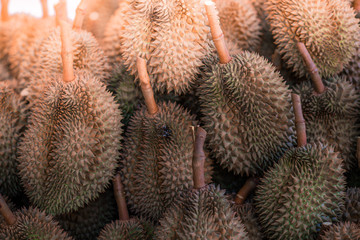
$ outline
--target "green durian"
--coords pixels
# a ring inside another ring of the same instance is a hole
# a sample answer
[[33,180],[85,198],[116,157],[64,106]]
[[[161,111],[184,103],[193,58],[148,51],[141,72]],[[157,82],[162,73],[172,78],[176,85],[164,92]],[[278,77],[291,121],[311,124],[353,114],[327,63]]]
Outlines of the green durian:
[[0,193],[12,197],[16,196],[21,191],[20,180],[17,169],[18,145],[26,123],[26,109],[24,101],[21,98],[9,85],[7,81],[2,81],[0,84],[0,152]]
[[343,215],[344,220],[347,221],[358,223],[360,223],[360,188],[349,188],[346,193],[345,204],[345,209]]
[[301,1],[295,0],[266,0],[268,17],[274,38],[280,52],[284,60],[291,69],[300,77],[307,75],[306,66],[296,45],[298,40],[304,43],[317,67],[322,77],[329,77],[342,71],[344,65],[348,63],[354,53],[357,41],[359,41],[359,30],[358,21],[355,17],[355,11],[348,5],[343,3],[343,0],[305,0]]
[[360,240],[360,225],[358,224],[353,223],[349,222],[342,222],[335,225],[331,225],[325,232],[320,235],[319,240]]

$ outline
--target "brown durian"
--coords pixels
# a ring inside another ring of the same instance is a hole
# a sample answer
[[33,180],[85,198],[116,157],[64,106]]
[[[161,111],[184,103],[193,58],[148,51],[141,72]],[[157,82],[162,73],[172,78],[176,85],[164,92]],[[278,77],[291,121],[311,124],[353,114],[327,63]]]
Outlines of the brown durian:
[[358,223],[360,223],[360,189],[358,188],[349,188],[346,193],[345,204],[345,209],[343,215],[344,221],[348,221]]
[[356,49],[352,58],[348,64],[344,66],[344,67],[343,71],[339,74],[340,77],[344,77],[347,81],[349,81],[353,84],[354,84],[356,90],[359,91],[360,91],[360,41],[358,41],[356,47]]
[[360,240],[360,225],[358,224],[353,223],[349,222],[343,222],[333,225],[331,225],[327,230],[320,235],[318,239],[321,240]]
[[356,42],[359,41],[359,30],[358,21],[355,17],[354,10],[348,5],[343,3],[343,0],[304,0],[300,1],[296,0],[269,0],[266,2],[267,6],[268,17],[276,43],[280,52],[288,66],[300,77],[305,76],[307,73],[305,64],[297,47],[297,42],[300,41],[305,45],[318,68],[319,72],[322,77],[328,77],[341,72],[343,68],[350,60],[355,50]]
[[63,50],[62,55],[64,66],[63,76],[59,76],[48,80],[41,95],[32,109],[32,114],[29,120],[29,124],[19,147],[19,168],[23,186],[32,203],[48,213],[56,215],[75,211],[97,197],[105,190],[116,170],[122,130],[121,125],[122,116],[114,99],[97,77],[87,71],[78,71],[74,74],[71,48],[71,31],[65,21],[61,21]]
[[105,51],[113,63],[123,61],[132,74],[136,74],[136,60],[138,55],[144,58],[148,61],[151,83],[155,91],[166,93],[173,91],[176,95],[187,92],[199,73],[199,68],[202,64],[202,60],[210,52],[209,29],[206,25],[206,20],[202,6],[203,0],[172,0],[158,1],[136,0],[127,0],[120,3],[119,7],[109,22],[105,33],[104,44]]

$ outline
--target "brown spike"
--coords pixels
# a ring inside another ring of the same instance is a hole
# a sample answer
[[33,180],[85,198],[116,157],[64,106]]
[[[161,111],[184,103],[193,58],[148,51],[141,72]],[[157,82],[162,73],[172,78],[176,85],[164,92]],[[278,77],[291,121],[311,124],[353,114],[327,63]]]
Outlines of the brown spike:
[[358,165],[360,169],[360,137],[357,137],[357,150],[356,157],[357,155]]
[[63,21],[65,20],[60,20],[61,35],[61,39],[62,47],[61,52],[63,67],[63,81],[67,83],[72,81],[75,79],[73,65],[73,55],[71,39],[71,28],[68,22]]
[[198,126],[196,129],[194,146],[192,164],[193,171],[193,175],[194,189],[199,189],[205,186],[204,167],[206,157],[204,151],[204,144],[206,137],[206,131],[202,128]]
[[224,36],[222,30],[220,26],[220,22],[215,8],[215,3],[209,0],[205,2],[205,6],[208,19],[211,30],[212,37],[219,56],[220,62],[220,63],[225,64],[231,61],[231,57],[225,43]]
[[0,195],[0,214],[4,217],[5,221],[8,225],[12,225],[15,224],[16,220],[16,218],[15,216],[10,209],[6,203],[4,198],[3,198],[1,194]]
[[9,0],[1,0],[1,20],[5,22],[6,21],[9,19],[8,10],[8,8]]
[[298,147],[302,147],[306,145],[307,144],[306,131],[306,127],[305,122],[302,111],[301,102],[300,96],[294,93],[291,94],[292,99],[294,112],[295,116],[295,121],[297,137],[297,143]]
[[320,94],[324,92],[325,91],[325,87],[323,83],[317,67],[311,57],[305,45],[301,42],[297,42],[297,46],[300,53],[302,57],[308,71],[310,75],[314,88],[316,93]]
[[41,0],[41,2],[43,13],[43,18],[45,18],[49,17],[48,11],[48,7],[47,0]]
[[248,178],[243,186],[238,192],[235,197],[235,200],[234,200],[236,204],[243,204],[246,199],[251,192],[255,189],[258,183],[258,179],[254,177],[249,177],[251,178]]
[[88,5],[88,1],[86,0],[81,0],[81,1],[76,10],[76,14],[73,25],[73,29],[77,31],[80,30],[81,30],[86,13]]
[[113,181],[113,185],[114,193],[118,208],[119,219],[122,220],[130,220],[126,202],[124,188],[122,184],[120,174],[118,174],[114,177]]
[[144,97],[148,112],[150,115],[154,115],[159,111],[158,108],[157,104],[156,104],[152,87],[150,83],[150,79],[147,70],[147,64],[146,60],[138,56],[137,60],[137,64],[138,76],[139,76],[141,89]]

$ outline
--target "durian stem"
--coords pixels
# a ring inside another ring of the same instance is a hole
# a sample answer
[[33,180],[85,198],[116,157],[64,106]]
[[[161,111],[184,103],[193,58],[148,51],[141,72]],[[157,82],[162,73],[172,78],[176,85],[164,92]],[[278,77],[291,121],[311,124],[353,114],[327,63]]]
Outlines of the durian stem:
[[202,128],[198,126],[199,127],[196,127],[195,139],[193,153],[193,158],[192,163],[193,175],[194,189],[199,189],[205,186],[204,166],[206,157],[204,151],[204,144],[206,137],[206,131]]
[[360,0],[354,0],[353,7],[354,8],[356,12],[360,12]]
[[64,21],[65,20],[60,20],[61,36],[62,47],[61,52],[63,67],[63,81],[67,83],[72,81],[75,79],[73,67],[73,55],[71,39],[71,28],[69,23]]
[[297,138],[297,143],[298,147],[302,147],[306,145],[307,144],[306,129],[305,120],[303,116],[300,96],[294,93],[292,93],[291,96],[293,104],[293,108],[295,117],[295,122]]
[[159,111],[157,105],[155,101],[154,94],[152,87],[150,83],[150,79],[147,70],[147,61],[139,56],[137,58],[137,65],[138,77],[139,75],[141,89],[144,97],[146,106],[147,106],[147,110],[150,115],[154,115]]
[[1,20],[4,22],[8,20],[9,18],[8,12],[8,8],[9,0],[1,0]]
[[357,150],[356,157],[357,155],[358,165],[360,169],[360,137],[357,137]]
[[300,53],[305,63],[307,69],[310,75],[314,88],[316,93],[320,94],[324,92],[325,91],[325,87],[323,83],[317,67],[311,57],[305,45],[301,42],[297,42],[297,46]]
[[255,189],[258,184],[258,179],[254,177],[249,177],[251,178],[248,178],[243,186],[238,192],[235,197],[235,200],[234,200],[236,204],[243,204],[246,199],[251,192]]
[[87,0],[81,0],[81,1],[76,10],[76,14],[73,25],[73,29],[77,31],[80,30],[81,30],[86,13],[87,7]]
[[231,57],[225,43],[224,35],[220,26],[220,22],[215,8],[215,3],[211,1],[206,1],[205,4],[206,11],[209,22],[210,27],[213,40],[214,43],[218,53],[220,61],[221,64],[225,64],[231,61]]
[[48,7],[47,0],[41,0],[41,2],[43,13],[43,18],[47,18],[49,16],[48,11]]
[[10,209],[6,203],[5,199],[3,198],[1,194],[0,195],[0,214],[4,217],[5,221],[8,225],[12,225],[15,224],[16,220],[16,218],[15,216]]
[[60,21],[62,20],[66,21],[67,19],[66,0],[61,0],[56,4],[54,6],[56,17],[56,25],[59,26],[60,26]]
[[114,177],[113,182],[113,187],[114,193],[118,208],[119,219],[122,220],[130,220],[126,202],[124,188],[122,184],[120,174],[118,174]]

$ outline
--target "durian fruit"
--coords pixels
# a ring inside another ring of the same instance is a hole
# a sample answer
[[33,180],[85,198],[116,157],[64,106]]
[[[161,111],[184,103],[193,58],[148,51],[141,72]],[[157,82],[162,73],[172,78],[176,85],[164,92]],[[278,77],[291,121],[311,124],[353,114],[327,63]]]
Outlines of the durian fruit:
[[358,223],[360,223],[360,188],[349,188],[346,193],[345,204],[345,209],[343,215],[344,220],[347,221]]
[[259,50],[260,46],[260,41],[261,31],[260,20],[255,9],[250,0],[229,0],[225,1],[221,0],[217,0],[216,5],[219,13],[218,14],[220,21],[221,27],[224,33],[226,43],[234,46],[230,47],[230,54],[237,54],[241,52],[241,50],[255,51]]
[[342,164],[343,161],[331,146],[325,146],[320,143],[316,143],[306,144],[306,138],[305,121],[302,115],[300,95],[293,94],[293,98],[298,146],[299,147],[288,150],[274,167],[265,173],[259,185],[255,194],[256,209],[262,226],[266,235],[270,239],[275,239],[279,240],[284,239],[315,239],[322,226],[334,223],[340,220],[344,206],[345,188],[345,183],[344,172]]
[[3,197],[0,194],[0,213],[4,218],[6,222],[0,222],[0,239],[9,240],[47,240],[51,239],[62,240],[72,240],[72,238],[68,236],[53,219],[51,215],[46,215],[44,212],[40,211],[36,208],[31,207],[27,209],[25,208],[19,210],[14,213],[10,210]]
[[63,70],[63,74],[49,80],[32,111],[27,129],[19,147],[19,168],[23,186],[32,203],[49,214],[57,215],[75,211],[97,197],[106,189],[115,173],[122,131],[121,126],[122,116],[114,99],[97,77],[87,71],[77,71],[74,75],[73,62],[73,55],[70,36],[71,30],[65,21],[61,20],[61,27]]
[[[217,36],[221,36],[221,31],[214,8],[214,13],[209,12],[209,19],[215,44],[218,50],[219,59],[215,56],[211,56],[206,60],[201,81],[197,91],[203,116],[204,128],[209,132],[209,147],[217,159],[223,167],[238,174],[247,175],[252,175],[262,172],[268,166],[281,157],[285,150],[291,146],[292,126],[292,115],[290,100],[290,91],[279,74],[269,62],[257,54],[246,51],[231,58],[227,51],[225,46]],[[207,9],[211,6],[209,1]]]
[[20,180],[18,176],[17,163],[18,152],[17,148],[19,143],[22,131],[26,123],[26,114],[24,101],[21,98],[9,85],[7,81],[0,82],[0,193],[5,194],[10,197],[14,197],[21,191]]
[[[139,57],[138,62],[139,74],[146,107],[144,106],[134,114],[129,124],[125,141],[124,152],[121,161],[123,167],[122,174],[127,199],[130,209],[137,214],[145,218],[156,221],[160,218],[166,209],[173,201],[177,194],[181,191],[192,186],[192,171],[191,167],[192,147],[192,136],[191,127],[195,121],[195,117],[191,115],[184,109],[175,103],[169,102],[161,102],[158,106],[154,99],[149,77],[146,70],[146,61]],[[210,166],[207,164],[207,181],[210,176]]]
[[135,240],[152,239],[151,223],[135,218],[130,219],[126,203],[124,188],[121,179],[120,174],[117,174],[113,181],[114,193],[118,207],[119,218],[120,220],[115,221],[105,226],[105,227],[101,232],[97,240],[115,240],[130,239]]
[[284,60],[291,69],[300,77],[305,76],[307,73],[305,64],[296,43],[301,42],[305,45],[318,68],[320,76],[324,77],[328,77],[341,72],[343,68],[350,60],[355,50],[356,44],[359,39],[358,33],[360,29],[353,9],[341,0],[305,0],[301,1],[295,0],[266,0],[267,8],[268,18],[276,43]]
[[138,0],[127,0],[121,2],[118,9],[107,24],[107,28],[105,32],[104,45],[105,51],[113,63],[123,61],[132,74],[136,74],[136,60],[138,55],[144,58],[148,61],[151,84],[156,91],[163,93],[169,93],[173,91],[176,95],[187,92],[195,81],[199,72],[199,68],[202,64],[202,59],[204,59],[211,49],[209,38],[209,31],[203,9],[202,4],[203,0],[185,0],[181,1],[177,0],[152,1]]
[[204,172],[205,154],[203,148],[206,136],[206,131],[198,126],[196,129],[194,146],[193,161],[192,165],[193,169],[193,177],[194,185],[193,189],[189,189],[180,194],[174,203],[168,208],[160,222],[160,224],[155,232],[155,239],[182,239],[186,240],[199,239],[248,239],[248,237],[243,224],[233,211],[230,204],[224,195],[224,191],[221,190],[213,184],[209,185],[205,185]]
[[349,222],[342,222],[337,224],[336,224],[329,227],[330,228],[320,235],[319,240],[360,240],[360,225],[358,224],[353,223]]
[[345,64],[343,71],[338,75],[341,77],[343,77],[348,81],[354,84],[356,90],[359,91],[360,91],[360,41],[358,41],[356,46],[356,50],[354,52],[353,56],[350,61],[346,66]]

